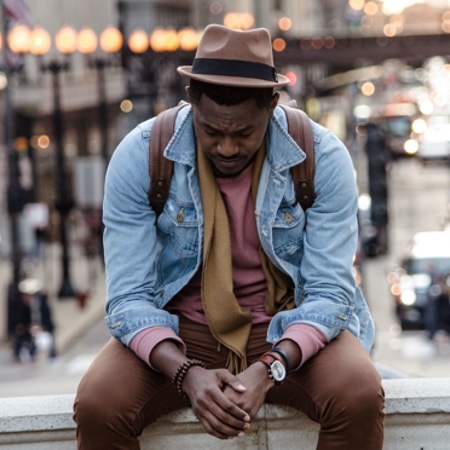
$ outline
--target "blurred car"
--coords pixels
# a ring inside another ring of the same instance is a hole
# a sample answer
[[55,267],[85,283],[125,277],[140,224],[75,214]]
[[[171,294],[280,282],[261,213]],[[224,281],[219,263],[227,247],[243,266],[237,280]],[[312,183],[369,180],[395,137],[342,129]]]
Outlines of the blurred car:
[[449,116],[431,116],[428,122],[428,125],[421,138],[419,144],[417,156],[423,161],[440,160],[446,160],[450,159],[450,120]]
[[[417,107],[414,103],[409,102],[405,103],[393,103],[386,106],[383,112],[383,117],[384,127],[386,134],[386,147],[392,159],[397,159],[403,157],[409,157],[413,156],[417,153],[418,147],[417,143],[411,138],[414,136],[414,124],[419,115]],[[416,143],[416,145],[411,144]]]
[[450,231],[433,231],[431,232],[420,232],[415,235],[412,242],[408,247],[400,266],[389,273],[388,280],[396,312],[402,330],[415,329],[426,329],[426,314],[430,288],[433,278],[437,276],[448,276],[450,272]]

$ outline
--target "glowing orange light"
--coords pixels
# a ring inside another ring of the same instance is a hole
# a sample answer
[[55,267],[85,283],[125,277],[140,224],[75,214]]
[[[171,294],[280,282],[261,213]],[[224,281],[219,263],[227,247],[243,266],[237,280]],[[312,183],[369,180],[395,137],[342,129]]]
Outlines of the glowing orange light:
[[292,22],[290,18],[286,17],[283,17],[279,19],[278,24],[279,29],[283,31],[288,31],[292,26]]
[[14,27],[8,34],[7,41],[8,45],[12,52],[20,54],[23,53],[28,52],[30,47],[30,38],[31,30],[25,25],[21,24]]
[[164,42],[164,50],[169,52],[176,51],[179,47],[179,40],[178,33],[173,29],[168,29],[165,31]]
[[399,283],[396,283],[392,285],[390,290],[392,295],[397,296],[401,295],[402,291],[401,286]]
[[46,135],[39,135],[37,139],[37,143],[38,147],[44,149],[49,147],[50,143],[50,138]]
[[148,37],[146,32],[140,29],[137,29],[130,35],[128,40],[128,44],[131,50],[135,53],[143,53],[147,50],[149,45],[148,42]]
[[200,38],[199,33],[195,30],[191,28],[186,28],[179,31],[178,34],[180,48],[185,51],[192,51],[196,49]]
[[280,38],[275,38],[272,44],[273,50],[277,52],[281,52],[285,50],[286,47],[286,43],[284,39]]
[[366,96],[372,96],[375,92],[375,85],[371,82],[365,82],[361,87],[361,93]]
[[365,0],[349,0],[349,6],[353,9],[357,11],[359,11],[363,9],[365,5]]
[[46,30],[41,27],[36,27],[31,31],[30,38],[30,52],[35,55],[43,55],[47,54],[51,47],[51,39],[50,35]]
[[393,24],[387,24],[383,27],[383,31],[384,35],[388,37],[392,37],[396,35],[397,33],[397,27]]
[[165,49],[165,30],[164,30],[160,28],[157,28],[151,33],[149,41],[151,49],[156,52],[163,52]]
[[108,53],[113,53],[117,52],[122,48],[123,42],[123,38],[122,34],[119,29],[112,26],[108,26],[110,27],[105,28],[100,35],[100,45],[103,50]]
[[60,29],[57,33],[55,37],[55,43],[58,50],[62,53],[67,54],[71,54],[76,50],[77,46],[77,33],[75,29],[71,27],[67,26]]
[[364,7],[364,13],[370,16],[376,15],[379,9],[378,5],[373,1],[370,1],[366,3]]
[[80,52],[84,54],[90,54],[94,53],[97,48],[98,44],[98,40],[97,36],[93,30],[89,28],[84,28],[78,33],[78,38],[77,47]]
[[248,13],[238,13],[230,12],[225,15],[224,20],[224,25],[230,28],[236,29],[240,29],[244,30],[252,27],[254,23],[254,18],[252,14]]

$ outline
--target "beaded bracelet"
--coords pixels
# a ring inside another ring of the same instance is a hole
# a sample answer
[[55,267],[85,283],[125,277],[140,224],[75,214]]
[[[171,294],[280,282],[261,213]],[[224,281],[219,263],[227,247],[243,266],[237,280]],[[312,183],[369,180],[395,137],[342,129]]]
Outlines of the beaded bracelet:
[[205,366],[203,362],[199,360],[195,359],[190,359],[181,364],[180,366],[176,371],[172,379],[172,383],[180,396],[181,397],[186,399],[186,395],[182,389],[182,384],[187,373],[190,368],[194,366],[199,366],[205,368]]

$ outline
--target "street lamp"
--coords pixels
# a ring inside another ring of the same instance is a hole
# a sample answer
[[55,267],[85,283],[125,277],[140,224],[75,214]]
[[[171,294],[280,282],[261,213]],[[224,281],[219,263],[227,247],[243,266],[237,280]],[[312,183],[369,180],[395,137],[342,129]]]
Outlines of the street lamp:
[[23,24],[19,24],[12,29],[7,35],[7,39],[8,47],[13,53],[18,54],[22,54],[28,52],[30,47],[30,36],[31,32],[28,26]]
[[15,328],[19,322],[19,315],[21,296],[18,287],[20,281],[21,273],[22,254],[20,246],[19,231],[19,216],[23,207],[22,191],[19,180],[20,175],[19,166],[18,155],[13,143],[14,139],[14,128],[15,128],[10,89],[8,83],[9,75],[13,73],[14,67],[9,54],[9,50],[17,54],[22,54],[28,51],[29,43],[29,28],[25,26],[15,29],[15,33],[7,33],[7,26],[6,21],[3,21],[3,31],[7,38],[3,50],[5,65],[5,70],[7,81],[5,92],[5,106],[4,139],[8,157],[8,165],[9,171],[8,175],[7,204],[11,228],[11,256],[13,273],[12,274],[12,280],[8,288],[8,315],[7,320],[8,330],[8,334],[13,334]]
[[143,54],[148,50],[149,46],[149,42],[147,34],[144,30],[140,29],[135,29],[131,34],[128,39],[128,45],[131,51],[136,54]]
[[[105,174],[109,159],[109,128],[105,73],[105,68],[115,63],[110,56],[116,54],[121,50],[123,43],[123,38],[121,32],[115,27],[110,26],[103,30],[98,39],[94,31],[88,27],[81,30],[78,36],[78,48],[79,52],[87,56],[89,65],[95,67],[97,76],[98,106],[98,118],[101,140],[101,153],[103,164],[103,170]],[[93,232],[98,241],[100,254],[103,260],[103,227],[101,218],[102,214],[100,201],[100,205],[95,205],[93,210],[88,209],[83,211],[91,233]],[[93,57],[98,47],[99,42],[101,49],[109,56],[105,57]],[[88,220],[89,216],[97,217],[97,220]]]
[[105,53],[110,55],[118,52],[122,48],[123,40],[122,34],[117,28],[110,26],[105,29],[100,35],[100,40],[91,28],[85,28],[81,30],[78,35],[78,42],[77,47],[79,52],[88,56],[90,65],[93,65],[96,69],[97,75],[98,97],[99,109],[98,107],[100,129],[101,133],[101,154],[104,162],[105,170],[109,160],[108,143],[108,116],[106,92],[105,74],[104,69],[112,63],[109,58],[91,58],[98,46],[98,41],[100,41],[100,46]]
[[[55,163],[55,186],[56,190],[55,207],[60,216],[59,227],[62,252],[61,257],[62,269],[61,284],[58,293],[58,298],[71,298],[75,296],[75,292],[72,285],[70,274],[67,228],[68,217],[70,212],[74,205],[70,192],[66,173],[65,162],[61,100],[60,72],[68,68],[67,61],[61,62],[53,60],[47,64],[42,64],[42,70],[47,70],[52,74],[53,88],[53,124],[56,154]],[[71,54],[76,50],[77,38],[77,33],[72,27],[64,27],[58,31],[55,37],[55,44],[59,52],[67,56]],[[50,50],[51,44],[51,38],[45,30],[38,28],[32,32],[32,43],[30,47],[30,52],[40,57],[44,56]]]

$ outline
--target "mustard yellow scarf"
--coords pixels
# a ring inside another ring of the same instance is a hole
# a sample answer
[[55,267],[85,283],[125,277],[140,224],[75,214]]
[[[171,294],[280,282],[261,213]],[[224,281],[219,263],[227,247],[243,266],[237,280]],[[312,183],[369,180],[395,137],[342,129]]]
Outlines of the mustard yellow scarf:
[[[198,168],[204,215],[203,266],[201,289],[203,306],[208,323],[212,333],[216,339],[230,350],[227,362],[227,368],[234,374],[239,373],[247,368],[246,347],[252,324],[251,311],[241,308],[234,294],[233,287],[230,231],[225,206],[219,189],[215,180],[210,162],[202,150],[198,146],[197,151]],[[277,270],[262,250],[260,250],[262,266],[266,276],[268,292],[265,303],[266,312],[270,315],[274,315],[277,311],[292,308],[294,304],[293,291],[293,284],[289,277]],[[255,203],[261,170],[265,156],[265,144],[263,143],[257,153],[254,164],[252,176],[252,196]]]

